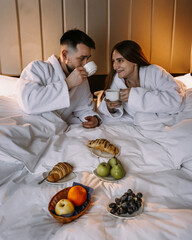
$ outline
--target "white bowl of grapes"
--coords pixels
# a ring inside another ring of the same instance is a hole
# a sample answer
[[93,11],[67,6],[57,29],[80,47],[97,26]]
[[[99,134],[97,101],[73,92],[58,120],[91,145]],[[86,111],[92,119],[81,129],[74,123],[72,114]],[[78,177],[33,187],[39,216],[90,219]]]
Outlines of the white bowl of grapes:
[[144,200],[143,199],[143,195],[141,192],[135,193],[130,189],[129,189],[122,195],[117,195],[112,197],[108,203],[107,208],[108,213],[115,217],[122,218],[134,218],[139,215],[143,212],[143,204]]

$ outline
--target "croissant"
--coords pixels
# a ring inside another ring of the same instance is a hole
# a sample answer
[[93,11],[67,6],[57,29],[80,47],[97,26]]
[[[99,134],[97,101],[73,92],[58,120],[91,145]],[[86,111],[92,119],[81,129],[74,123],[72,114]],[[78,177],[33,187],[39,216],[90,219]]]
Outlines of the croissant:
[[59,163],[55,165],[51,171],[50,171],[48,176],[47,179],[48,181],[52,182],[56,182],[61,179],[67,175],[72,172],[73,168],[69,163],[65,162],[59,162]]
[[104,151],[113,155],[117,155],[119,152],[118,148],[109,142],[108,140],[104,139],[98,139],[94,140],[89,140],[88,143],[88,147],[98,149],[102,151]]

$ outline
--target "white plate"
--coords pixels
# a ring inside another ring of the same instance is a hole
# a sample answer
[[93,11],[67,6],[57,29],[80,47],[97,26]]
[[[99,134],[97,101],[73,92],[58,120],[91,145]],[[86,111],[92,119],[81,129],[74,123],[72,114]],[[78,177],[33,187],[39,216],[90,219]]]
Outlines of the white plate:
[[97,174],[97,170],[96,168],[93,172],[95,176],[99,178],[100,180],[105,181],[112,182],[116,182],[121,180],[125,178],[126,174],[125,175],[123,178],[119,179],[119,180],[114,178],[110,175],[106,177],[102,177]]
[[142,213],[143,211],[143,207],[144,209],[143,205],[143,201],[144,201],[142,197],[142,204],[140,208],[135,212],[132,214],[124,214],[118,215],[110,213],[111,207],[110,209],[109,204],[115,202],[115,198],[118,198],[122,196],[117,195],[115,196],[113,196],[108,203],[106,209],[108,213],[114,217],[120,218],[123,219],[132,219],[136,217]]
[[[76,176],[77,175],[73,172],[72,172],[66,176],[65,177],[61,179],[56,182],[51,182],[47,180],[44,180],[48,183],[54,185],[63,184],[75,178]],[[44,179],[45,178],[47,177],[49,172],[45,172],[42,174]]]
[[[114,155],[111,154],[100,150],[99,149],[91,148],[88,147],[88,148],[92,153],[98,157],[106,158],[110,158],[114,157]],[[115,157],[119,156],[120,152],[120,149],[119,152],[119,153],[115,155],[116,156]],[[119,149],[119,147],[117,148]]]

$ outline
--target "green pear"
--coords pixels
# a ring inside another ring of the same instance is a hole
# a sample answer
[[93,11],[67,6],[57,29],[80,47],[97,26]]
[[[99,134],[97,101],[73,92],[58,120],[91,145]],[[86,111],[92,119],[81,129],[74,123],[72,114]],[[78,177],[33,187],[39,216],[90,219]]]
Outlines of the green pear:
[[97,167],[97,174],[102,177],[107,177],[110,173],[111,168],[109,164],[105,162],[100,163]]
[[112,157],[112,158],[108,160],[108,164],[112,167],[117,163],[121,163],[120,162],[116,157]]
[[112,177],[118,180],[124,177],[125,175],[125,171],[123,167],[120,163],[116,163],[115,166],[114,164],[110,172],[110,173]]

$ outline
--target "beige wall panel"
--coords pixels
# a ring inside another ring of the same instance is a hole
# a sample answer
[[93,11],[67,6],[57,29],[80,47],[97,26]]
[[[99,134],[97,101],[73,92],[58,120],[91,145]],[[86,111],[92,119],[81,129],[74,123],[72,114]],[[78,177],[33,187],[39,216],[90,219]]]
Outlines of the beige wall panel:
[[53,54],[59,55],[60,47],[60,37],[61,37],[63,33],[62,18],[62,4],[61,0],[41,0],[42,23],[42,29],[43,49],[43,55],[45,60],[50,56]]
[[189,72],[190,70],[190,54],[191,50],[192,32],[192,1],[190,0],[177,0],[176,5],[176,17],[175,26],[174,45],[173,52],[172,65],[171,72],[184,73]]
[[152,0],[133,0],[132,7],[132,29],[131,36],[132,40],[136,41],[142,48],[147,58],[150,59],[151,36],[151,16]]
[[19,75],[20,73],[20,62],[19,49],[18,38],[17,19],[16,14],[15,1],[9,0],[1,0],[0,3],[0,31],[1,35],[0,42],[0,74],[15,75]]
[[98,69],[97,74],[106,74],[107,68],[107,60],[106,56],[107,48],[107,21],[106,8],[107,6],[106,1],[102,0],[96,0],[98,1],[92,0],[88,0],[87,3],[88,3],[87,10],[88,10],[87,14],[88,20],[87,18],[88,33],[93,39],[95,41],[96,45],[96,50],[93,54],[93,58],[97,65],[98,65]]
[[26,0],[18,0],[19,15],[20,21],[20,31],[21,37],[22,53],[23,67],[24,67],[30,62],[33,60],[37,60],[42,59],[42,52],[41,39],[40,26],[39,5],[39,1],[37,0],[30,1]]
[[111,54],[111,50],[116,43],[127,39],[130,39],[130,13],[131,9],[130,0],[111,0],[110,3],[110,52]]
[[[93,54],[92,58],[96,61],[98,68],[97,74],[107,74],[109,70],[110,55],[111,49],[117,42],[126,39],[130,39],[134,40],[140,44],[148,58],[154,63],[160,65],[172,73],[184,73],[189,72],[192,68],[192,48],[191,50],[192,29],[191,25],[192,21],[192,0],[0,0],[0,30],[1,34],[0,45],[0,73],[10,75],[19,75],[21,71],[29,62],[39,59],[46,59],[52,54],[58,55],[59,49],[59,40],[63,32],[72,28],[78,28],[88,33],[96,41],[96,50]],[[18,12],[16,7],[18,2]]]
[[172,30],[173,24],[174,4],[174,0],[155,0],[154,3],[153,21],[152,38],[151,58],[151,62],[159,65],[166,69],[168,71],[170,70],[170,66],[172,41]]
[[70,29],[75,28],[79,29],[83,31],[85,31],[85,1],[83,0],[64,0],[64,21],[65,31],[66,31]]

